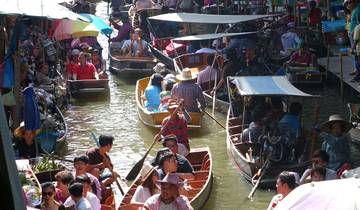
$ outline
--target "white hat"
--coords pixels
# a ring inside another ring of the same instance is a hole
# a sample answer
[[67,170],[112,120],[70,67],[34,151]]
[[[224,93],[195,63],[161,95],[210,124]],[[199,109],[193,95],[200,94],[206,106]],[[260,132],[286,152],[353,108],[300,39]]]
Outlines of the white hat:
[[156,73],[160,73],[162,71],[166,69],[166,68],[165,64],[164,64],[160,62],[158,63],[157,63],[153,69]]
[[181,73],[182,74],[176,75],[176,79],[182,81],[187,81],[195,79],[197,76],[196,74],[192,74],[191,69],[189,68],[184,68]]

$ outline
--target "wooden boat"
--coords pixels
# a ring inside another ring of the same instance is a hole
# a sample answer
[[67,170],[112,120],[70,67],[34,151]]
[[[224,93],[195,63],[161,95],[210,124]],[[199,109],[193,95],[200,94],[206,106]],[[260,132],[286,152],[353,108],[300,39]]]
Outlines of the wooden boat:
[[348,107],[350,115],[349,118],[349,122],[353,124],[353,123],[355,124],[356,123],[357,125],[349,131],[352,141],[356,143],[360,143],[360,128],[359,119],[355,116],[359,115],[357,114],[360,108],[360,104],[356,104],[348,103]]
[[[241,134],[243,130],[243,121],[241,116],[233,116],[231,108],[229,108],[227,115],[226,127],[227,133],[226,141],[227,145],[227,151],[229,156],[239,169],[244,178],[252,185],[256,183],[258,176],[258,172],[265,163],[267,158],[262,155],[262,151],[263,145],[256,142],[241,142]],[[241,97],[248,96],[278,96],[290,97],[288,96],[299,97],[315,97],[305,93],[297,89],[283,76],[250,76],[248,77],[228,77],[228,81],[234,81],[233,84],[236,84],[241,93]],[[292,171],[301,174],[309,167],[309,162],[305,161],[300,163],[287,163],[271,161],[270,165],[263,177],[260,181],[259,186],[260,188],[269,189],[275,188],[277,177],[282,171]],[[257,84],[265,84],[261,86]]]
[[[230,105],[230,103],[226,101],[224,101],[220,99],[216,98],[215,106],[215,110],[221,113],[226,114],[228,112]],[[207,106],[212,108],[213,104],[213,98],[211,94],[210,96],[210,91],[203,91],[203,94],[205,98]]]
[[320,72],[318,68],[314,67],[288,67],[286,70],[286,75],[289,81],[293,84],[322,84],[322,80],[323,76],[322,77],[322,72]]
[[135,77],[140,78],[152,75],[154,73],[153,68],[156,65],[157,61],[153,56],[149,57],[129,57],[120,55],[119,47],[114,46],[113,42],[110,47],[109,55],[110,59],[109,69],[112,73],[122,77]]
[[[162,122],[165,117],[169,116],[169,112],[148,112],[144,106],[144,102],[141,96],[143,95],[145,90],[148,85],[150,78],[148,77],[138,80],[136,86],[136,98],[138,114],[141,121],[146,125],[156,128],[161,128]],[[191,120],[188,124],[189,129],[190,128],[201,128],[202,124],[202,120],[203,114],[198,112],[190,112]]]
[[[187,157],[187,158],[194,168],[195,172],[195,180],[188,181],[188,184],[191,188],[189,192],[184,196],[187,196],[191,204],[194,209],[202,209],[206,203],[210,195],[212,188],[213,181],[212,170],[212,157],[209,148],[205,147],[206,148],[200,148],[192,149]],[[131,186],[123,198],[120,205],[119,209],[121,210],[123,206],[130,204],[131,199],[138,185],[140,185],[141,181],[138,177]]]
[[98,96],[105,95],[110,92],[109,91],[109,80],[107,79],[101,79],[95,80],[67,80],[69,92],[71,96],[71,97],[75,98],[83,96]]

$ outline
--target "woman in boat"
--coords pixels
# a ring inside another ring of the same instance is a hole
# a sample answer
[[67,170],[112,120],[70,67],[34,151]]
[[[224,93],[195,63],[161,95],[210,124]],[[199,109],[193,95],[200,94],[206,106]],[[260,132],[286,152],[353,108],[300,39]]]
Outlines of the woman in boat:
[[150,79],[149,86],[145,89],[143,98],[145,99],[145,108],[149,111],[153,112],[157,112],[160,104],[160,94],[162,90],[162,83],[163,79],[161,75],[157,73],[156,73],[152,75]]
[[131,200],[131,203],[144,203],[147,199],[153,195],[158,194],[160,191],[156,184],[156,181],[159,180],[159,175],[155,167],[154,167],[148,163],[145,163],[141,171],[140,170],[141,182],[142,184],[137,187],[135,192]]
[[65,207],[56,201],[55,202],[54,196],[55,198],[55,186],[50,182],[46,182],[41,185],[42,197],[42,201],[39,207],[40,208],[43,210],[65,210]]
[[94,65],[99,76],[99,78],[107,78],[107,76],[105,70],[106,66],[105,68],[106,61],[103,59],[101,57],[98,49],[93,49],[91,53],[91,63]]
[[351,124],[348,122],[343,120],[340,115],[334,114],[329,117],[329,120],[322,124],[321,128],[322,132],[320,136],[323,141],[321,149],[325,151],[329,156],[328,168],[333,170],[338,171],[338,174],[345,170],[345,169],[349,168],[350,164],[349,165],[350,159],[350,150],[348,142],[349,140],[347,134],[351,128]]

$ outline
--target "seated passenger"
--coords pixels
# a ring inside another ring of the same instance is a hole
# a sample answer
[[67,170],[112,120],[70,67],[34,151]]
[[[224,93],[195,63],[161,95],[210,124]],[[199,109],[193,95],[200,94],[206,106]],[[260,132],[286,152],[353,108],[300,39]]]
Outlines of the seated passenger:
[[68,189],[69,184],[74,180],[74,177],[70,172],[66,171],[59,171],[55,176],[56,181],[55,196],[55,200],[61,204],[63,204],[70,195]]
[[210,45],[209,40],[202,40],[200,43],[200,49],[195,52],[196,53],[210,53],[208,54],[216,53],[216,50],[210,48]]
[[72,80],[77,68],[78,68],[79,64],[79,57],[80,51],[78,49],[74,49],[71,51],[71,55],[70,55],[68,60],[66,64],[66,68],[67,76],[69,80]]
[[125,41],[122,47],[123,54],[126,54],[127,56],[134,57],[143,57],[148,55],[148,51],[149,49],[148,44],[142,37],[142,30],[138,28],[134,30],[134,32],[130,38],[130,41]]
[[160,103],[160,94],[162,90],[162,83],[163,79],[160,74],[156,73],[151,76],[148,87],[145,89],[143,98],[145,99],[145,108],[149,111],[154,112],[158,111],[158,110]]
[[320,136],[323,141],[321,149],[325,151],[329,156],[328,168],[338,172],[338,174],[343,170],[349,166],[350,158],[350,150],[348,142],[347,132],[351,129],[351,125],[349,122],[345,121],[338,115],[331,115],[328,121],[324,123],[321,127],[322,132]]
[[80,63],[79,67],[78,65],[74,74],[74,79],[77,80],[85,80],[98,79],[98,74],[97,74],[95,66],[91,63],[87,62],[87,53],[81,52],[79,58]]
[[189,150],[183,145],[184,144],[178,143],[177,138],[174,134],[169,134],[171,135],[164,136],[162,139],[162,143],[164,147],[168,148],[171,152],[175,154],[179,154],[185,157],[189,154]]
[[[313,167],[318,166],[324,167],[326,170],[325,180],[330,180],[337,179],[337,175],[335,171],[331,169],[327,168],[326,169],[329,159],[329,155],[324,151],[322,150],[318,150],[314,152],[312,159]],[[311,176],[310,178],[311,172],[311,168],[306,170],[305,171],[300,180],[300,184],[303,184],[308,182],[308,180],[311,180]]]
[[263,122],[264,114],[263,110],[260,110],[259,108],[255,108],[252,112],[252,117],[251,115],[252,121],[249,126],[249,128],[247,128],[242,132],[241,137],[242,142],[258,142],[259,138],[263,133]]
[[324,181],[326,176],[326,168],[325,168],[321,166],[316,166],[311,169],[311,175],[310,173],[311,179],[312,182]]
[[300,49],[291,55],[290,60],[285,64],[290,66],[305,67],[315,66],[315,57],[309,50],[307,44],[303,43],[300,44]]
[[283,51],[280,52],[285,55],[290,55],[290,50],[294,50],[297,49],[299,42],[300,44],[300,39],[294,30],[295,24],[296,23],[292,22],[287,24],[288,28],[288,31],[282,35],[281,36],[281,40],[283,48]]
[[122,15],[121,18],[122,25],[121,26],[112,19],[111,18],[109,19],[110,23],[114,26],[114,28],[118,30],[118,32],[117,36],[109,40],[112,42],[121,42],[129,39],[130,33],[131,30],[132,32],[132,27],[129,21],[129,17],[126,15]]
[[160,101],[159,110],[162,112],[166,112],[168,109],[169,101],[171,98],[171,91],[173,87],[173,86],[176,82],[174,80],[170,79],[168,80],[166,80],[165,83],[164,92],[163,90],[160,94]]
[[181,179],[186,180],[184,179],[192,180],[195,178],[194,174],[195,174],[194,170],[192,166],[188,160],[185,157],[178,154],[174,154],[171,152],[165,152],[161,157],[159,163],[159,175],[160,179],[162,179],[168,174],[173,173],[177,173],[177,174]]
[[93,49],[91,53],[91,63],[95,66],[96,70],[96,71],[99,75],[99,77],[104,77],[105,74],[106,76],[106,61],[103,59],[102,59],[98,49]]
[[[220,80],[219,68],[217,58],[214,62],[214,54],[213,56],[212,54],[207,57],[207,67],[199,72],[197,79],[197,84],[201,86],[199,87],[202,87],[202,90],[207,90],[213,88],[213,84],[210,84],[210,82],[214,82],[216,80],[214,79]],[[211,85],[211,87],[208,86]]]
[[289,113],[286,113],[279,122],[279,124],[285,124],[290,127],[292,135],[293,136],[297,138],[300,137],[301,133],[301,126],[299,117],[301,113],[302,109],[302,108],[301,104],[297,102],[293,102],[290,106],[289,111]]
[[135,192],[132,198],[130,203],[145,203],[145,201],[153,195],[158,194],[160,191],[156,184],[156,181],[159,180],[159,176],[156,168],[148,163],[145,163],[143,167],[140,172],[141,182],[141,184],[137,187]]
[[[180,82],[175,85],[174,86],[172,90],[172,98],[173,98],[179,101],[182,99],[184,100],[183,105],[184,103],[184,108],[189,112],[199,112],[204,109],[205,109],[206,105],[205,99],[200,86],[199,85],[195,83],[196,75],[193,75],[190,69],[188,68],[184,68],[181,73],[182,74],[176,75],[176,79]],[[200,105],[200,110],[198,104],[198,102]]]

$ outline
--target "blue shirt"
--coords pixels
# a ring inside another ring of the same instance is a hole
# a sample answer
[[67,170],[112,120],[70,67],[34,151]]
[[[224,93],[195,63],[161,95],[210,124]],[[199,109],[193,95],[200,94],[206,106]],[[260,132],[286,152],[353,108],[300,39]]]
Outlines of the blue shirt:
[[341,137],[336,137],[328,133],[321,133],[321,136],[320,136],[323,141],[321,149],[325,151],[329,156],[329,161],[327,165],[327,167],[333,170],[337,171],[342,165],[343,164],[347,162],[350,162],[350,150],[348,142],[348,140],[345,135],[339,136]]
[[145,108],[149,111],[157,111],[160,104],[160,95],[161,89],[158,87],[151,85],[146,88],[144,93],[146,100],[145,104]]
[[283,116],[283,118],[278,122],[280,123],[287,124],[291,129],[292,134],[297,137],[301,136],[300,135],[301,127],[300,122],[298,117],[288,113]]

